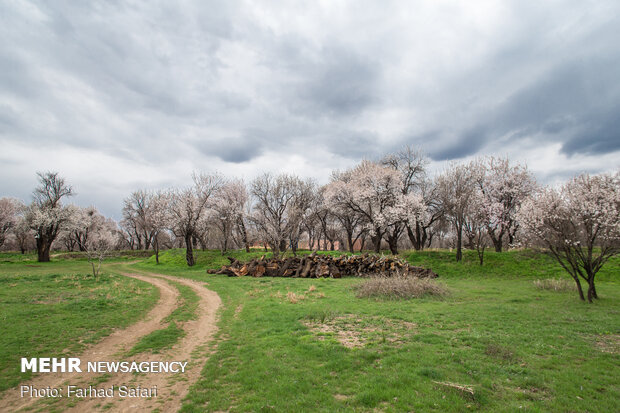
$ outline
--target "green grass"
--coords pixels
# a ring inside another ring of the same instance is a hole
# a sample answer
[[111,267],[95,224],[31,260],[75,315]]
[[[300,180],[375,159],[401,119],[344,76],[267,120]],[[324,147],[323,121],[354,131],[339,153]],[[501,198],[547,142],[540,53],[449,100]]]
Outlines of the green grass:
[[186,335],[182,327],[179,327],[176,323],[195,319],[197,316],[196,311],[198,307],[199,299],[198,295],[191,288],[178,282],[168,281],[172,284],[180,291],[179,300],[177,308],[163,320],[169,325],[162,329],[156,330],[149,334],[141,338],[131,350],[127,352],[126,356],[132,356],[144,352],[149,351],[153,353],[157,353],[170,348]]
[[52,357],[73,356],[81,351],[85,345],[96,342],[115,328],[124,328],[139,318],[154,305],[158,297],[158,290],[147,283],[122,276],[105,270],[97,282],[92,276],[88,262],[81,260],[61,260],[48,263],[37,263],[35,256],[1,253],[0,258],[0,321],[2,328],[0,339],[0,391],[9,388],[30,377],[30,373],[20,373],[20,357]]
[[158,353],[162,350],[171,348],[178,340],[184,336],[184,330],[178,326],[175,322],[170,322],[166,328],[156,330],[149,334],[141,338],[139,342],[129,351],[124,355],[131,356],[148,351],[154,353]]
[[[206,274],[206,268],[216,268],[229,262],[219,251],[196,251],[198,266],[187,268],[183,250],[162,251],[159,266],[152,257],[132,266],[139,269],[200,280],[222,297],[218,334],[211,346],[213,352],[203,369],[200,380],[191,388],[182,408],[182,412],[223,411],[457,411],[617,411],[620,398],[620,279],[620,257],[609,261],[596,278],[600,299],[592,305],[581,302],[575,291],[556,291],[536,289],[534,280],[569,277],[550,257],[530,250],[485,254],[485,266],[479,267],[475,252],[466,251],[463,263],[455,263],[453,251],[403,252],[402,256],[414,264],[432,268],[451,292],[445,299],[425,297],[408,300],[384,300],[356,298],[354,286],[363,281],[355,278],[325,279],[240,278]],[[37,267],[28,262],[3,262],[0,254],[0,279],[40,277],[14,291],[2,290],[3,312],[39,308],[19,301],[40,291],[46,292],[37,299],[53,310],[55,290],[45,286],[52,281],[50,274],[86,274],[78,260],[61,260]],[[195,301],[179,287],[183,303],[152,342],[178,341],[177,330],[195,311]],[[52,332],[51,319],[40,315],[29,328]],[[229,254],[242,261],[265,253],[235,251]],[[66,286],[71,291],[82,290],[74,299],[90,297],[87,287]],[[63,343],[49,343],[50,348],[63,349]],[[471,386],[473,394],[456,386]],[[1,347],[0,352],[23,353]],[[111,275],[100,283],[118,279]],[[74,325],[67,333],[76,337]],[[10,325],[11,335],[19,327]]]
[[165,318],[165,321],[170,322],[177,321],[182,322],[195,319],[197,316],[196,311],[200,300],[198,296],[191,287],[182,284],[177,282],[168,281],[178,289],[180,294],[180,301],[177,307],[169,316]]
[[[443,299],[424,298],[401,301],[384,301],[356,298],[353,286],[362,281],[354,278],[321,280],[235,277],[205,274],[205,268],[217,268],[226,262],[217,251],[197,252],[198,266],[191,268],[184,266],[183,250],[165,252],[160,266],[147,261],[137,267],[205,281],[223,300],[216,352],[209,358],[200,380],[191,390],[182,410],[186,412],[213,411],[462,411],[617,411],[620,389],[618,345],[620,332],[620,260],[616,258],[609,262],[597,278],[600,300],[591,305],[580,302],[576,293],[538,290],[532,282],[536,279],[568,277],[550,257],[531,251],[487,252],[483,268],[477,264],[475,252],[467,251],[463,263],[454,263],[454,254],[447,251],[406,252],[402,255],[414,264],[432,268],[451,291],[451,295]],[[288,292],[304,297],[293,304],[287,298]],[[458,389],[456,385],[472,386],[474,395]],[[244,253],[234,252],[237,259],[250,258]]]

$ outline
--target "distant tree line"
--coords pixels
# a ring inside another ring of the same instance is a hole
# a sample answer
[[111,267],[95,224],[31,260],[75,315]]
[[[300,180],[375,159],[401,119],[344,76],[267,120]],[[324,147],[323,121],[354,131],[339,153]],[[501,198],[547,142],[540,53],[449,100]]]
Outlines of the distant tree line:
[[[428,171],[428,158],[411,146],[376,160],[364,160],[350,169],[333,171],[329,182],[321,187],[315,181],[288,174],[262,174],[249,183],[215,173],[195,173],[190,186],[159,191],[137,190],[124,199],[121,221],[117,223],[101,215],[94,206],[83,208],[64,203],[73,193],[72,187],[55,172],[38,173],[39,184],[33,193],[33,200],[28,206],[13,198],[0,198],[0,245],[23,251],[36,248],[39,261],[49,261],[52,246],[99,256],[110,249],[153,249],[158,263],[160,249],[185,247],[187,265],[195,265],[193,249],[219,248],[223,253],[232,248],[264,247],[277,256],[290,249],[295,254],[301,242],[311,249],[346,249],[350,251],[369,249],[379,252],[387,248],[393,255],[403,248],[421,250],[432,247],[453,248],[457,262],[463,259],[463,248],[475,250],[482,266],[486,247],[492,247],[498,252],[517,246],[537,246],[546,248],[572,276],[578,287],[581,299],[597,299],[594,276],[610,257],[618,253],[620,242],[620,173],[593,176],[583,174],[567,182],[560,189],[540,186],[525,165],[510,162],[507,158],[485,157],[465,163],[450,163],[442,172],[432,175]],[[587,286],[587,294],[583,293],[582,282]]]

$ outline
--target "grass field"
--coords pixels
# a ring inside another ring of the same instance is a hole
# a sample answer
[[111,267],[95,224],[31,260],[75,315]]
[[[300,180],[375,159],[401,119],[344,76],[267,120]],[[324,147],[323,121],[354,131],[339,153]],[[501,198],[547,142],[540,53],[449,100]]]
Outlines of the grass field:
[[[401,301],[356,298],[354,288],[362,279],[312,279],[236,278],[205,274],[205,268],[216,268],[228,261],[217,251],[196,251],[198,265],[190,269],[184,265],[184,250],[164,251],[157,266],[151,257],[131,266],[135,269],[203,280],[223,299],[218,335],[212,345],[214,351],[185,402],[182,411],[480,411],[619,411],[620,391],[620,259],[611,260],[597,277],[600,300],[591,305],[580,302],[575,291],[540,290],[534,280],[567,277],[551,258],[529,250],[486,254],[484,267],[479,267],[475,253],[466,252],[464,263],[454,263],[454,254],[447,251],[405,252],[401,255],[415,264],[432,268],[450,292],[446,298],[426,298]],[[83,260],[59,260],[39,267],[27,260],[0,255],[0,282],[15,287],[2,288],[2,318],[7,330],[0,349],[0,365],[5,388],[23,378],[10,372],[11,359],[28,347],[31,354],[49,354],[63,351],[80,336],[93,340],[105,333],[91,327],[95,325],[125,325],[149,308],[154,299],[148,287],[109,272],[129,264],[106,266],[102,280],[95,286]],[[171,325],[193,316],[195,297],[179,288],[184,303],[169,321]],[[66,321],[62,339],[52,335],[59,321],[44,315],[44,308],[54,309]],[[108,289],[103,310],[96,305],[104,287]],[[29,328],[4,321],[17,318],[28,320]],[[264,253],[233,252],[239,260]],[[75,314],[69,303],[85,302]],[[37,335],[24,334],[36,326]],[[102,318],[94,323],[86,314]],[[143,294],[127,293],[139,287]],[[21,348],[11,343],[19,337]],[[37,318],[28,314],[39,311]]]
[[[204,274],[205,268],[223,265],[227,261],[216,251],[198,252],[198,266],[191,269],[184,268],[182,251],[171,251],[163,255],[159,267],[149,260],[137,266],[145,269],[203,280],[222,297],[224,303],[216,352],[206,365],[202,380],[192,390],[183,411],[221,410],[244,411],[377,410],[388,411],[512,411],[522,409],[537,411],[618,411],[620,396],[619,346],[620,342],[620,260],[614,259],[600,272],[598,287],[601,298],[594,306],[580,302],[576,293],[539,290],[533,285],[536,279],[567,277],[550,257],[529,250],[487,255],[485,265],[480,268],[473,253],[467,253],[463,263],[454,263],[454,254],[444,251],[402,254],[413,263],[432,268],[452,294],[441,300],[429,298],[406,301],[382,301],[356,298],[353,287],[359,279],[323,280],[231,278]],[[245,254],[237,251],[234,256],[243,260]]]
[[4,390],[29,378],[31,373],[19,373],[19,361],[21,357],[58,357],[74,355],[87,345],[110,333],[112,329],[127,326],[141,317],[158,299],[158,290],[149,284],[116,274],[111,267],[97,281],[93,278],[89,263],[82,259],[61,259],[46,263],[37,263],[35,255],[0,254],[0,320],[2,324],[2,333],[0,337],[0,390]]

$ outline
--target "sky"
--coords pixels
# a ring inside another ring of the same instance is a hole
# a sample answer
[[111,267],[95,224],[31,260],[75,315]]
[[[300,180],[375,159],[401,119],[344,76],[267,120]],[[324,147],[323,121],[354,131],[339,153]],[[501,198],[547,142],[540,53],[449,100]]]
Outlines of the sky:
[[619,1],[380,1],[112,1],[10,1],[0,1],[0,195],[30,201],[37,171],[58,171],[74,188],[76,205],[95,205],[106,215],[119,219],[123,199],[134,190],[189,186],[193,171],[216,172],[249,180],[266,171],[292,173],[326,183],[332,170],[351,167],[362,159],[371,159],[413,144],[429,156],[431,173],[440,171],[451,161],[464,161],[483,155],[506,156],[529,167],[541,183],[554,184],[584,171],[595,174],[620,168],[620,11]]

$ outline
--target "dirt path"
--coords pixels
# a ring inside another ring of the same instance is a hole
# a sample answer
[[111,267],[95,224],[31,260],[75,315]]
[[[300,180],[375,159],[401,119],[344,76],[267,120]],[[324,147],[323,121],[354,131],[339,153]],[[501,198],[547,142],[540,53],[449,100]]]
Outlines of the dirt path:
[[[25,397],[21,398],[19,394],[20,385],[31,384],[37,388],[54,387],[63,389],[64,399],[54,399],[54,409],[79,412],[103,410],[110,412],[149,411],[156,409],[160,412],[170,412],[177,411],[190,386],[199,378],[202,367],[208,357],[206,346],[216,331],[216,312],[221,302],[219,296],[196,281],[157,274],[126,274],[122,275],[133,277],[150,283],[160,289],[160,299],[145,319],[124,330],[115,332],[84,352],[80,357],[83,367],[89,361],[175,361],[188,362],[185,373],[148,373],[136,375],[131,373],[109,373],[104,376],[94,373],[41,374],[29,382],[20,384],[16,389],[7,390],[0,404],[0,411],[15,411],[28,407],[43,407],[41,403],[33,404],[42,399]],[[198,317],[183,324],[186,334],[173,348],[158,354],[139,354],[130,358],[124,358],[118,354],[130,350],[144,335],[167,326],[163,321],[177,306],[178,290],[168,283],[166,279],[187,285],[193,289],[200,299],[197,311]],[[126,386],[130,388],[157,389],[157,395],[153,397],[121,397],[117,390],[113,397],[105,398],[97,397],[80,399],[66,397],[66,384],[73,384],[86,387],[90,384],[97,388],[108,388],[112,386]]]

